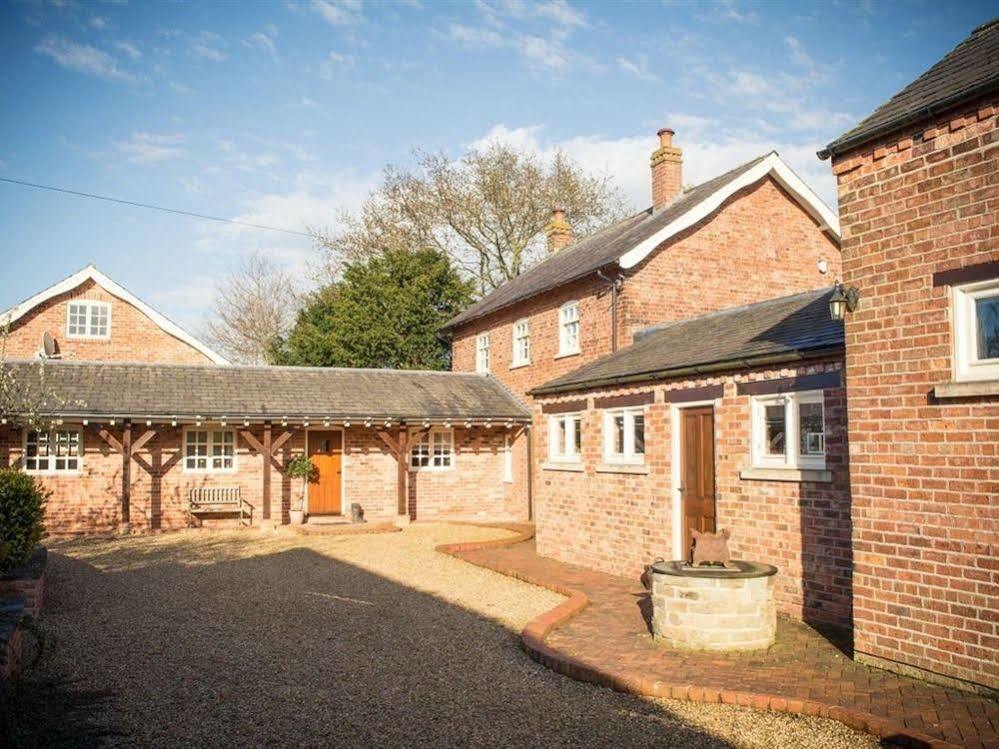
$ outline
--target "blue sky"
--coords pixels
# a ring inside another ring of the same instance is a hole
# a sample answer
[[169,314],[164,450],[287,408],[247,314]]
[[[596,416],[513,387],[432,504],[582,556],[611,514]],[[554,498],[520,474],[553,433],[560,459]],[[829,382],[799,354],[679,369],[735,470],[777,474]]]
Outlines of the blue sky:
[[[828,163],[816,160],[814,152],[931,65],[995,11],[994,3],[876,2],[775,3],[719,2],[572,3],[564,0],[365,3],[360,0],[297,0],[244,3],[21,1],[0,5],[0,175],[291,229],[335,226],[339,213],[359,206],[386,163],[406,165],[415,147],[460,155],[467,146],[497,137],[538,152],[564,149],[588,168],[611,174],[631,205],[643,208],[649,201],[648,158],[659,126],[672,125],[685,152],[685,180],[694,183],[775,147],[828,202],[835,203]],[[180,323],[198,329],[211,302],[215,280],[247,253],[260,250],[307,275],[316,253],[308,239],[223,225],[0,184],[0,310],[91,262]]]

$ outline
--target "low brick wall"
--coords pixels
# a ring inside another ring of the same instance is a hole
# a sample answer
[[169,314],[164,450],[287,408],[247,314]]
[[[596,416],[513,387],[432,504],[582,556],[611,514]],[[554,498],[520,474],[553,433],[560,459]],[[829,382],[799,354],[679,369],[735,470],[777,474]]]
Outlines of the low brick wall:
[[9,678],[18,674],[22,665],[22,656],[23,634],[19,626],[24,617],[29,616],[35,618],[41,613],[44,597],[45,574],[47,563],[47,549],[39,545],[23,567],[0,574],[0,678]]

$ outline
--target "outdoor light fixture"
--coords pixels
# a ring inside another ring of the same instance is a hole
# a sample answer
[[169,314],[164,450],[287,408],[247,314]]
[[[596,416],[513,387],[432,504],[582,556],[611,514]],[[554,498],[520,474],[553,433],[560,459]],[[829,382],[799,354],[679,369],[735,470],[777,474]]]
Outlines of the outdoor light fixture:
[[[89,420],[87,419],[83,419],[82,421],[82,425],[84,426],[88,426],[89,424]],[[2,419],[2,423],[6,423],[6,419]]]
[[855,286],[845,290],[842,283],[837,282],[836,286],[829,300],[829,310],[831,318],[835,320],[844,320],[846,312],[853,312],[858,308],[860,292]]
[[175,427],[177,426],[177,422],[176,418],[175,418],[171,420],[171,427]]
[[244,418],[243,425],[244,427],[248,427],[249,425],[249,420],[245,419]]
[[115,419],[110,419],[109,421],[109,425],[111,426],[115,426]]
[[349,428],[350,426],[350,421],[346,420],[343,423],[344,428]]

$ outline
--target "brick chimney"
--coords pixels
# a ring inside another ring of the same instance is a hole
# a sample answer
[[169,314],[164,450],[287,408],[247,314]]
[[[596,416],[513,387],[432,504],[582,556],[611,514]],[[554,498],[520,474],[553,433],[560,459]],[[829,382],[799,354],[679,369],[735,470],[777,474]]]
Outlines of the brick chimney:
[[572,243],[574,239],[573,233],[571,227],[567,221],[565,210],[561,208],[556,208],[552,210],[551,219],[546,228],[548,247],[548,253],[554,253],[560,251]]
[[651,154],[652,192],[653,210],[657,210],[670,202],[682,190],[682,150],[673,146],[672,141],[675,132],[667,127],[658,131],[661,146]]

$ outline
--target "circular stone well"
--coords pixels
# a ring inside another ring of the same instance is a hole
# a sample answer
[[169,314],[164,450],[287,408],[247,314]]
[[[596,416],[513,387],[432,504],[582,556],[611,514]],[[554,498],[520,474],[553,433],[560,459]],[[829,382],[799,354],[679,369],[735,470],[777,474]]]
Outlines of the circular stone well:
[[713,567],[693,567],[683,561],[655,562],[651,567],[654,639],[665,645],[678,648],[710,650],[744,650],[765,648],[773,644],[776,631],[776,616],[773,589],[775,566],[755,562],[732,561],[729,568]]

